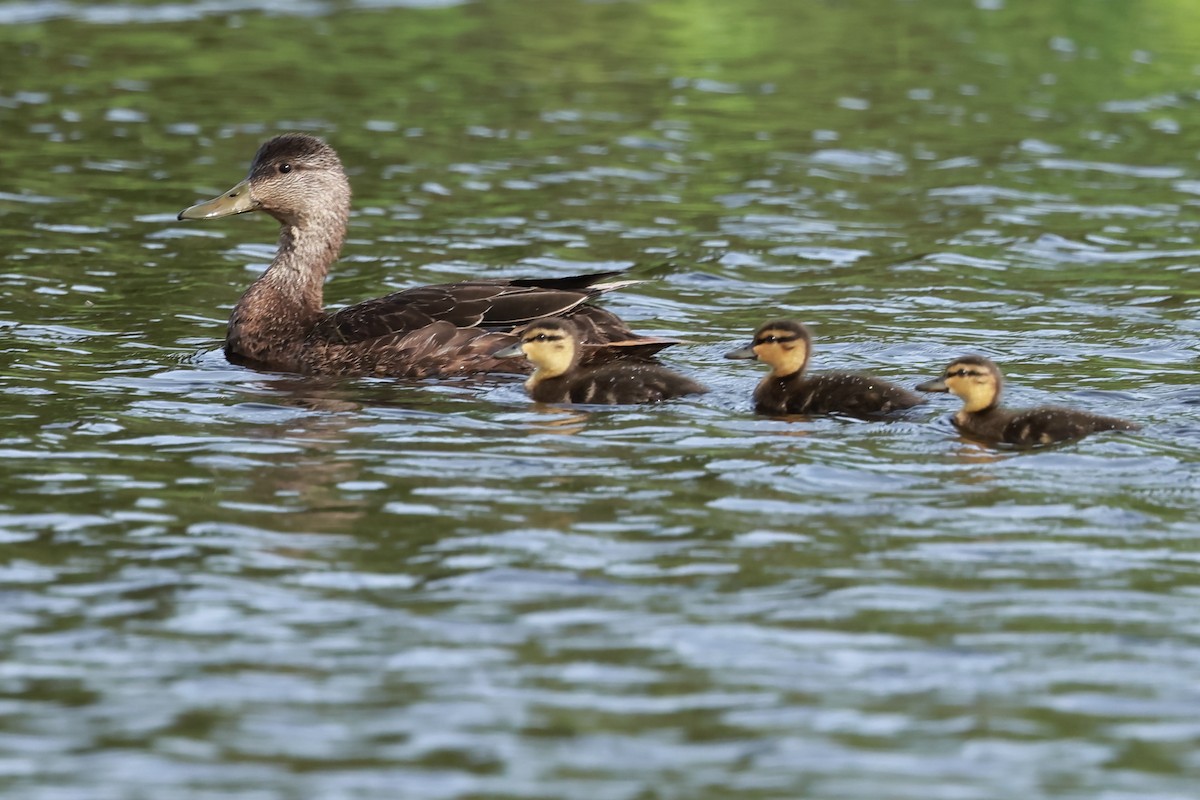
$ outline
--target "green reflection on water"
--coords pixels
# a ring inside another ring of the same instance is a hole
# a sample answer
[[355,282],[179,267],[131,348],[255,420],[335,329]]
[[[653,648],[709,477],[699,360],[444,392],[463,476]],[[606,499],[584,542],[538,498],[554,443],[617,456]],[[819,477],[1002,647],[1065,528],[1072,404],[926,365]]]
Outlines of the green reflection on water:
[[[1195,384],[1195,198],[1195,101],[1196,25],[1187,4],[969,3],[583,3],[537,0],[370,12],[337,5],[326,15],[216,14],[185,23],[89,24],[69,19],[0,27],[6,185],[0,189],[2,359],[0,511],[16,576],[31,575],[27,619],[7,618],[13,664],[78,664],[79,652],[18,633],[83,632],[102,640],[92,674],[4,688],[12,701],[102,708],[75,749],[94,754],[126,747],[208,765],[250,762],[318,773],[386,766],[503,775],[531,762],[539,779],[613,779],[612,769],[558,763],[541,741],[572,749],[578,736],[645,737],[633,744],[752,742],[737,759],[715,752],[712,785],[649,761],[631,772],[647,798],[661,785],[691,786],[690,797],[723,796],[756,764],[785,788],[863,797],[934,774],[982,797],[1005,777],[937,773],[964,742],[1044,745],[1045,754],[1002,763],[1084,796],[1140,776],[1165,794],[1195,766],[1188,742],[1160,707],[1124,716],[1095,697],[1169,702],[1194,687],[1191,585],[1197,505],[1195,412],[1174,394]],[[512,383],[453,386],[299,382],[230,369],[217,353],[229,307],[269,256],[274,224],[262,218],[184,227],[173,214],[241,177],[261,138],[292,127],[328,135],[351,168],[357,211],[348,248],[326,291],[335,304],[464,274],[563,272],[617,263],[655,280],[611,302],[641,326],[692,338],[673,359],[718,384],[712,400],[643,412],[534,414]],[[1041,402],[1084,388],[1124,393],[1068,402],[1121,403],[1150,429],[1025,458],[954,443],[940,400],[918,419],[892,426],[754,421],[745,398],[759,372],[716,356],[754,327],[769,307],[815,320],[822,365],[881,370],[910,382],[933,373],[952,348],[993,348],[1010,357],[1015,402]],[[465,742],[413,754],[405,728],[357,736],[355,720],[422,702],[449,705],[461,695],[515,705],[520,723],[455,727]],[[727,712],[701,703],[632,714],[592,705],[558,670],[638,670],[636,699],[738,691],[767,697]],[[313,676],[310,705],[272,698],[211,709],[185,700],[188,679],[251,678]],[[343,751],[299,757],[254,727],[294,713],[304,723],[341,718],[350,732]],[[443,676],[385,666],[411,650],[468,649],[468,666]],[[841,749],[843,773],[769,762],[789,742]],[[29,737],[54,718],[35,707],[5,731]],[[210,663],[173,648],[219,646],[246,648]],[[1152,749],[1122,728],[1133,717],[1166,742]],[[874,755],[907,753],[919,767],[895,774]],[[142,692],[166,708],[161,719],[121,700]],[[463,644],[473,635],[494,637],[492,663]],[[1105,753],[1058,764],[1080,742]],[[172,751],[181,735],[215,748]],[[773,797],[774,788],[739,788],[738,797]],[[1121,671],[1151,673],[1158,688]]]

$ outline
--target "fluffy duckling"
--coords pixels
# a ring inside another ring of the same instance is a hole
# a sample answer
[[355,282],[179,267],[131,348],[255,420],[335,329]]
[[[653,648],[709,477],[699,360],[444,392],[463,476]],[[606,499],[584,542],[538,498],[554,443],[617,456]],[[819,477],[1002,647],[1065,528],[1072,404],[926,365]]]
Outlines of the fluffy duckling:
[[1059,407],[1041,407],[1025,410],[1006,410],[999,406],[1003,382],[1001,371],[995,363],[983,356],[969,355],[955,360],[946,367],[941,377],[919,384],[916,388],[920,391],[953,393],[964,401],[963,407],[951,418],[955,427],[966,436],[990,443],[1003,443],[1026,447],[1078,439],[1092,433],[1111,430],[1137,430],[1140,426],[1133,422]]
[[548,403],[628,404],[658,402],[686,395],[707,392],[706,387],[655,362],[641,357],[647,346],[637,341],[587,345],[581,343],[578,327],[568,319],[556,317],[533,321],[520,333],[518,342],[495,353],[495,357],[506,358],[524,355],[533,365],[533,372],[524,384],[533,400]]
[[330,312],[323,308],[323,286],[330,267],[338,256],[346,236],[352,190],[336,151],[321,139],[305,134],[283,134],[266,141],[257,152],[247,178],[219,196],[179,212],[180,220],[207,220],[258,211],[272,216],[281,225],[276,254],[270,266],[244,293],[230,316],[224,350],[232,362],[261,368],[309,374],[368,375],[416,378],[514,370],[514,364],[493,358],[495,349],[514,340],[511,330],[548,314],[575,316],[587,342],[623,341],[638,338],[617,316],[589,302],[603,292],[627,285],[628,281],[603,282],[616,272],[545,280],[478,280],[408,289]]
[[751,344],[727,353],[726,359],[759,359],[771,367],[771,371],[759,384],[753,393],[758,413],[778,415],[839,413],[859,417],[873,416],[908,408],[925,402],[921,397],[897,385],[875,377],[845,372],[832,372],[808,376],[804,375],[811,354],[811,336],[805,325],[795,320],[775,320],[763,324],[755,333]]

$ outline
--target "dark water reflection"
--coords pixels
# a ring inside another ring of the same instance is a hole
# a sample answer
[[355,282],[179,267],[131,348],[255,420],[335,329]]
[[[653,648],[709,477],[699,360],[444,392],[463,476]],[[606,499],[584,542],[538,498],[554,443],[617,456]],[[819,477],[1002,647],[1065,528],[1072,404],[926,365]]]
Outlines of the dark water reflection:
[[[750,3],[8,3],[0,6],[0,116],[6,132],[0,284],[0,789],[19,798],[792,798],[1191,797],[1200,771],[1200,594],[1195,589],[1200,512],[1198,354],[1196,24],[1182,3],[1080,9],[1074,2],[926,5],[878,0],[851,8],[761,0]],[[338,305],[407,285],[481,275],[562,274],[625,267],[648,281],[609,302],[642,330],[688,338],[669,358],[713,387],[712,394],[657,409],[534,409],[514,379],[434,383],[304,380],[231,367],[218,349],[229,307],[271,256],[272,225],[258,218],[185,226],[175,211],[237,180],[262,137],[296,127],[329,136],[350,166],[357,199],[349,244],[326,292]],[[768,315],[798,314],[817,332],[817,366],[870,370],[911,385],[963,352],[982,351],[1005,365],[1013,405],[1056,401],[1140,420],[1146,429],[1023,455],[958,440],[945,397],[895,423],[754,418],[748,398],[758,370],[721,357]]]

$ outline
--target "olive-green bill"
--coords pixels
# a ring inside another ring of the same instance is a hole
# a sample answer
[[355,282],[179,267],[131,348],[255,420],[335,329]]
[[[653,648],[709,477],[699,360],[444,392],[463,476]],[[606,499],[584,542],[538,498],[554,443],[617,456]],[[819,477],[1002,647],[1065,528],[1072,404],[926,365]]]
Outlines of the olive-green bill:
[[260,203],[252,198],[250,190],[249,178],[239,183],[226,192],[215,198],[194,205],[178,213],[178,220],[192,219],[194,220],[219,218],[254,211],[260,207]]

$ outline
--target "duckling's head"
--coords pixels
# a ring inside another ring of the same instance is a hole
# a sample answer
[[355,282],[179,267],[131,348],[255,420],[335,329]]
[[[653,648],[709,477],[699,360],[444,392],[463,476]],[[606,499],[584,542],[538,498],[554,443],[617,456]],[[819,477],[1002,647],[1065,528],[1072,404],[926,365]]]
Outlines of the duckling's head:
[[807,367],[811,349],[811,339],[808,329],[800,322],[793,320],[775,320],[764,324],[757,329],[751,344],[727,353],[725,358],[738,359],[757,359],[769,365],[772,369],[771,376],[784,377],[801,372]]
[[989,359],[976,355],[968,355],[955,360],[946,367],[941,377],[919,384],[916,388],[921,391],[953,393],[964,401],[963,411],[970,413],[985,411],[999,404],[1003,381],[1001,372],[997,365]]
[[211,219],[258,210],[264,211],[286,226],[299,226],[309,223],[322,224],[331,218],[340,219],[343,227],[349,214],[350,186],[337,153],[321,139],[307,134],[290,133],[273,137],[260,147],[252,163],[247,178],[220,196],[184,210],[178,215],[179,219]]
[[533,364],[535,369],[526,385],[531,386],[542,380],[559,376],[570,370],[577,361],[579,352],[579,334],[575,325],[566,318],[546,318],[529,323],[520,334],[519,342],[497,352],[495,356],[504,357],[523,355]]

